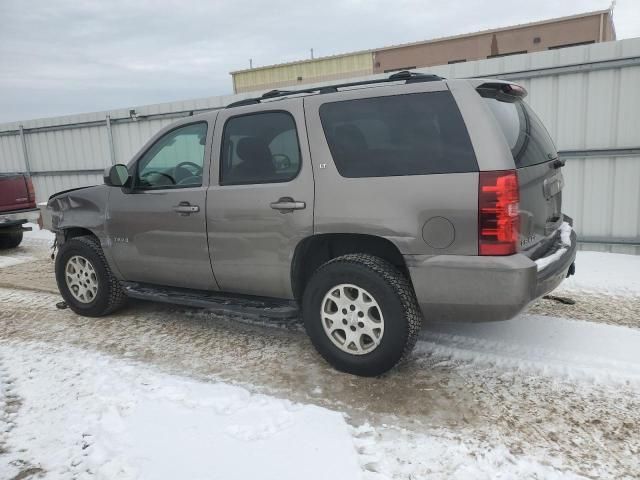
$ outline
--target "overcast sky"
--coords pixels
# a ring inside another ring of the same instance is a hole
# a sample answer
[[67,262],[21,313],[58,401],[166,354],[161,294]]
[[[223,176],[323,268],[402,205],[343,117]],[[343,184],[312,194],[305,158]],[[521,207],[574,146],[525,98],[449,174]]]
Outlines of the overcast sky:
[[[313,1],[257,0],[164,1],[158,0],[61,1],[51,0],[36,1],[0,0],[0,122],[101,110],[232,93],[230,71],[247,68],[249,57],[258,66],[307,58],[313,46],[316,57],[469,32],[608,8],[610,0],[512,0],[508,1],[468,0],[317,0]],[[619,39],[640,36],[640,0],[618,0],[613,19]]]

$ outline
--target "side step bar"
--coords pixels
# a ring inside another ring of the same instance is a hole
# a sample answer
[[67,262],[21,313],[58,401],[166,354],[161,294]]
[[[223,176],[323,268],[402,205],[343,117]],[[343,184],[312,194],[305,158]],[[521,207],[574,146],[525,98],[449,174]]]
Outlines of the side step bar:
[[278,319],[288,319],[298,317],[299,313],[297,303],[292,300],[285,300],[262,297],[196,290],[159,286],[134,282],[121,282],[127,296],[138,299],[203,308],[221,315],[228,314],[257,316]]

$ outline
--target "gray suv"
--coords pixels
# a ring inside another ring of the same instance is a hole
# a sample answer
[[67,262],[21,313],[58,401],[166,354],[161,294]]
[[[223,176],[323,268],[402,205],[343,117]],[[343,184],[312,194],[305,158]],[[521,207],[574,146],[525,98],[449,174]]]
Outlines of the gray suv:
[[49,199],[48,208],[57,240],[56,279],[63,298],[74,312],[89,316],[109,315],[131,297],[277,317],[302,315],[307,333],[320,354],[337,369],[359,375],[380,375],[409,354],[424,320],[473,322],[510,319],[573,273],[576,244],[571,219],[561,213],[562,163],[543,124],[523,99],[527,92],[517,84],[490,80],[447,80],[431,75],[402,72],[386,79],[290,91],[276,91],[229,105],[223,109],[181,119],[157,133],[127,165],[116,165],[105,172],[105,184],[58,193]]

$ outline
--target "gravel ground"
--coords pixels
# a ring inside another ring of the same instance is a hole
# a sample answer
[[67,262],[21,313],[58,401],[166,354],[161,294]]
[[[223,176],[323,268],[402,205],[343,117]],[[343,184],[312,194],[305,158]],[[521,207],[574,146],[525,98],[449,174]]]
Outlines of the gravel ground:
[[[455,442],[473,443],[485,449],[504,446],[510,455],[541,458],[559,472],[571,472],[589,478],[640,478],[640,386],[632,383],[613,384],[578,380],[538,371],[524,371],[517,365],[494,365],[490,362],[454,361],[423,340],[408,362],[382,378],[364,379],[341,374],[328,367],[313,350],[298,321],[279,323],[247,318],[222,318],[200,310],[134,301],[123,311],[102,319],[81,318],[68,310],[57,310],[54,304],[60,300],[52,276],[52,264],[43,248],[26,245],[36,260],[0,270],[0,341],[13,344],[34,343],[66,345],[144,363],[165,372],[242,385],[251,390],[345,412],[358,437],[372,438],[385,449],[384,459],[366,464],[365,470],[411,479],[402,473],[404,464],[421,462],[421,455],[411,456],[396,450],[398,436],[405,440],[431,434]],[[530,311],[637,327],[638,309],[637,299],[615,300],[586,295],[570,295],[579,302],[571,307],[544,300],[532,305]],[[423,474],[429,475],[431,466],[425,464]]]

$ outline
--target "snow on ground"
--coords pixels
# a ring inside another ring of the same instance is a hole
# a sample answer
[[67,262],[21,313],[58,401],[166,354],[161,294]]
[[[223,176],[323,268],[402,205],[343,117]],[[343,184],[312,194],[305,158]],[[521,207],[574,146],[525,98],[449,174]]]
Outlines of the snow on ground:
[[422,332],[418,349],[450,357],[455,359],[515,368],[526,371],[537,371],[544,374],[602,382],[634,383],[640,387],[640,330],[578,320],[532,315],[522,315],[508,321],[460,324],[432,324]]
[[[341,414],[317,407],[250,393],[242,388],[220,383],[205,383],[157,373],[139,365],[72,348],[53,350],[28,344],[4,343],[0,348],[0,385],[5,409],[2,448],[10,453],[0,458],[0,478],[10,478],[30,468],[43,469],[48,479],[99,478],[124,480],[137,478],[160,479],[355,479],[360,478],[360,469],[352,438]],[[7,408],[7,404],[19,404],[19,408]]]
[[24,237],[26,241],[33,242],[52,243],[55,237],[54,233],[48,230],[42,229],[36,224],[32,223],[28,223],[24,226],[33,228],[32,230],[24,233]]
[[480,441],[442,428],[430,433],[413,433],[390,425],[349,427],[342,414],[315,406],[298,404],[261,394],[253,394],[242,388],[222,383],[208,383],[160,373],[136,362],[129,362],[71,347],[52,347],[41,343],[11,341],[0,346],[0,439],[0,478],[12,478],[24,472],[43,473],[47,479],[191,479],[341,479],[434,478],[438,479],[499,478],[583,478],[554,468],[536,457],[515,455],[503,446]]
[[24,226],[32,227],[33,231],[24,232],[23,242],[19,248],[8,251],[0,251],[0,269],[36,260],[36,256],[32,255],[35,253],[31,247],[43,247],[51,245],[54,238],[54,234],[47,230],[41,230],[37,224],[28,223]]
[[576,258],[576,274],[564,280],[557,291],[582,291],[595,294],[626,295],[640,296],[640,256],[599,252],[579,251]]
[[588,478],[560,468],[553,468],[546,460],[524,455],[514,455],[508,448],[493,445],[473,439],[471,435],[460,435],[444,429],[428,434],[415,433],[389,426],[375,428],[365,425],[354,429],[357,436],[356,443],[361,451],[373,453],[372,458],[377,459],[369,465],[381,473],[377,475],[369,473],[365,480],[379,480],[393,478],[412,480],[424,479],[451,480],[538,479],[552,480],[556,479],[571,480]]
[[35,260],[35,258],[27,255],[23,256],[14,256],[16,255],[10,256],[0,255],[0,269],[3,268],[28,262]]

